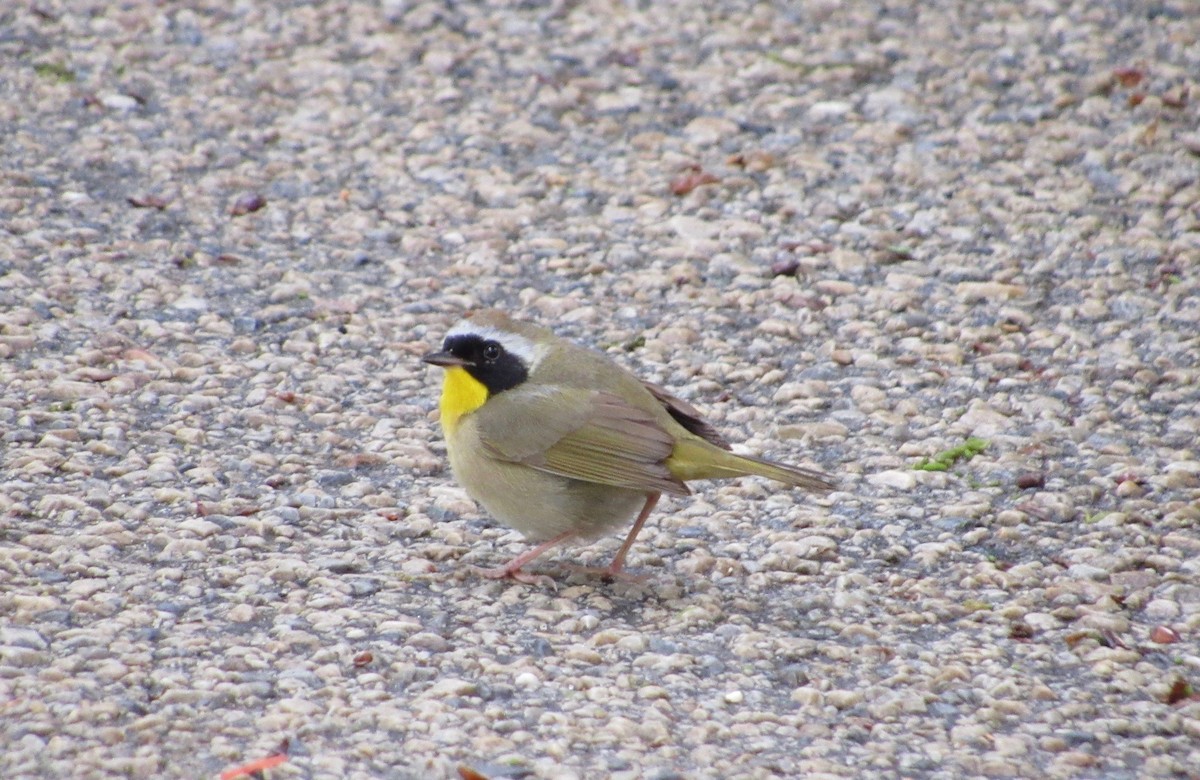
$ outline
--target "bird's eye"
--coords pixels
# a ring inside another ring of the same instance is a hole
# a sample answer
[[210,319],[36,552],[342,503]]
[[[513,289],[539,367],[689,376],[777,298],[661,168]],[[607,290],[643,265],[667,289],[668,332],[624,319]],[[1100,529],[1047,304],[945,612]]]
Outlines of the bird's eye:
[[493,362],[499,358],[501,353],[500,347],[498,345],[489,343],[483,347],[482,353],[484,360],[488,362]]

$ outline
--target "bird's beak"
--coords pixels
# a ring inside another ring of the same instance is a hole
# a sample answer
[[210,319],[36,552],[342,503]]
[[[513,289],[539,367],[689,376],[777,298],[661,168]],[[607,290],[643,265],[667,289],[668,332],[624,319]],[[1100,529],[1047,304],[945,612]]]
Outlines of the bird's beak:
[[462,359],[447,351],[440,351],[427,354],[422,357],[423,362],[444,368],[474,366],[472,362]]

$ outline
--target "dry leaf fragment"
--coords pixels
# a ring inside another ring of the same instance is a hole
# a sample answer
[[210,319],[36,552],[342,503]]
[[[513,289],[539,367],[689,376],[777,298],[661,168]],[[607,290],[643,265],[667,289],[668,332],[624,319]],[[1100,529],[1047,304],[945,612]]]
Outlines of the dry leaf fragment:
[[1165,92],[1161,95],[1161,99],[1164,106],[1174,109],[1181,109],[1186,107],[1190,91],[1188,85],[1181,85]]
[[265,207],[267,203],[265,197],[258,193],[244,193],[235,200],[230,210],[231,216],[242,216],[259,210]]
[[715,183],[719,181],[717,177],[705,171],[698,164],[690,167],[670,182],[670,189],[673,195],[680,196],[687,195],[698,187],[707,184]]
[[769,169],[776,165],[775,157],[771,153],[759,150],[754,150],[746,152],[740,152],[730,156],[725,160],[728,165],[741,168],[750,172],[756,172],[760,173]]
[[1135,67],[1124,67],[1113,70],[1113,76],[1122,87],[1129,88],[1135,87],[1143,81],[1146,75],[1143,69]]
[[1064,638],[1064,642],[1072,649],[1083,642],[1089,640],[1094,640],[1098,641],[1099,638],[1095,632],[1088,630],[1069,633]]
[[1172,684],[1170,689],[1165,698],[1166,703],[1172,705],[1197,696],[1195,691],[1187,680],[1182,677],[1176,677]]
[[799,270],[800,266],[799,260],[795,258],[788,258],[786,259],[777,261],[772,264],[771,269],[772,276],[796,276]]
[[1021,641],[1029,641],[1034,635],[1034,629],[1027,623],[1020,621],[1012,624],[1010,628],[1009,637],[1014,640]]
[[1021,490],[1036,488],[1043,488],[1045,485],[1045,477],[1044,473],[1036,472],[1025,472],[1017,476],[1016,481],[1016,486]]
[[127,198],[127,202],[131,205],[138,208],[151,208],[162,211],[169,205],[167,200],[159,196],[153,195],[138,195]]
[[224,772],[220,776],[220,780],[231,780],[242,776],[261,777],[262,771],[285,763],[288,759],[289,739],[284,739],[274,753],[266,757],[252,761]]
[[461,779],[462,780],[489,780],[486,776],[466,766],[460,766],[456,769]]

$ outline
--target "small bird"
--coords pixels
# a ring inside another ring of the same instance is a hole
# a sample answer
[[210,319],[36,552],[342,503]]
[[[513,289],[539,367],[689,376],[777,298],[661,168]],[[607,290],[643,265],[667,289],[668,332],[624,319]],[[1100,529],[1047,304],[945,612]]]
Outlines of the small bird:
[[561,338],[542,327],[513,319],[498,310],[480,310],[464,318],[446,334],[441,350],[425,355],[422,361],[445,369],[439,409],[451,469],[462,488],[494,517],[538,544],[500,567],[480,571],[485,576],[538,584],[549,579],[522,571],[523,567],[551,548],[570,539],[593,539],[637,517],[606,572],[617,576],[636,537],[662,494],[689,496],[688,481],[757,475],[811,491],[829,491],[835,486],[830,475],[731,452],[729,443],[702,418],[695,408],[656,385],[641,380],[603,354]]

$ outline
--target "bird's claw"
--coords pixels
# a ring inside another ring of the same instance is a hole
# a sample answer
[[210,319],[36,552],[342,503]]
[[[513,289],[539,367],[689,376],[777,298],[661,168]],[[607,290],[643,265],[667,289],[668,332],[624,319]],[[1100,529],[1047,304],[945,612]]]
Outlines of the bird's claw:
[[507,566],[492,568],[473,567],[480,576],[491,579],[511,579],[531,586],[544,587],[557,591],[558,585],[556,581],[548,576],[529,573],[522,571],[520,567],[512,568]]

